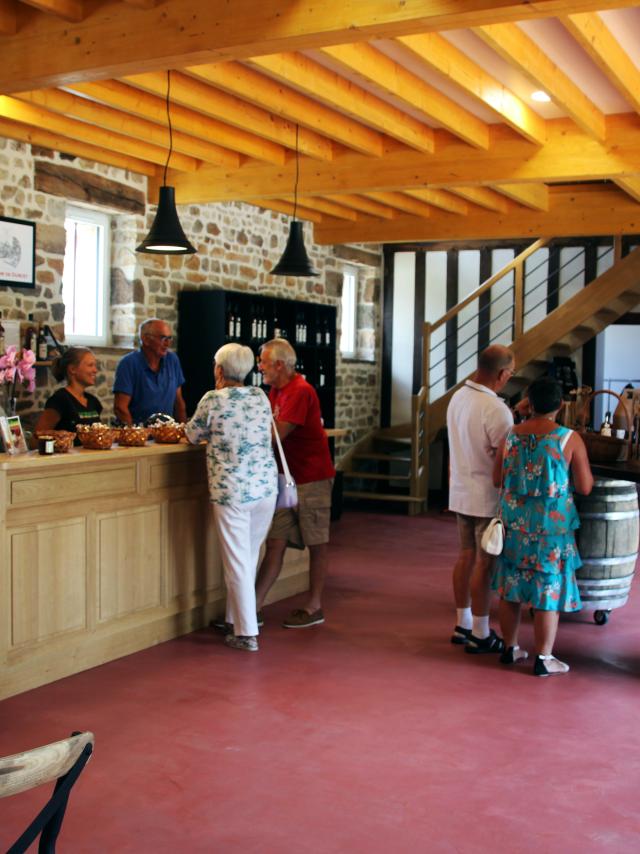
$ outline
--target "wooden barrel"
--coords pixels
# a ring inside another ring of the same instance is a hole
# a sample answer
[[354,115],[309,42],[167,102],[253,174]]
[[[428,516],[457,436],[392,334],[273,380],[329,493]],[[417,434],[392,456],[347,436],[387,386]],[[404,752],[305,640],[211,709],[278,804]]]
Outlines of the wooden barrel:
[[638,496],[636,486],[633,482],[601,478],[595,478],[593,490],[589,496],[575,496],[582,526],[575,534],[583,566],[575,573],[584,607],[588,609],[609,610],[620,607],[627,602],[638,556],[639,522]]

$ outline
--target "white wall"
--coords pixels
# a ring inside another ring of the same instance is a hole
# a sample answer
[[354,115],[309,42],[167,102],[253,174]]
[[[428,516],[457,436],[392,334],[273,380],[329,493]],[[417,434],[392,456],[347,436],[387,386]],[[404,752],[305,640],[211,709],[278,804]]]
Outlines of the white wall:
[[393,318],[392,332],[391,425],[407,423],[411,420],[411,404],[413,373],[415,288],[415,254],[410,252],[395,253],[394,264]]
[[[431,251],[426,253],[426,265],[425,321],[433,323],[446,313],[446,295],[447,253],[443,251]],[[430,382],[429,400],[434,400],[444,394],[446,387],[445,381],[446,373],[445,346],[446,324],[442,324],[432,335],[430,353]]]

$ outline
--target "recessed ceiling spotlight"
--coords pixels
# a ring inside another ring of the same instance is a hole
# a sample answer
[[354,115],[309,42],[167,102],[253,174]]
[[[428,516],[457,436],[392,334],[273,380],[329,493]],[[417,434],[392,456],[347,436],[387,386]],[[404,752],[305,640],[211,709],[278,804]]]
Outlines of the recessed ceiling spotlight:
[[548,94],[541,90],[536,90],[531,95],[532,100],[539,102],[550,102],[551,100]]

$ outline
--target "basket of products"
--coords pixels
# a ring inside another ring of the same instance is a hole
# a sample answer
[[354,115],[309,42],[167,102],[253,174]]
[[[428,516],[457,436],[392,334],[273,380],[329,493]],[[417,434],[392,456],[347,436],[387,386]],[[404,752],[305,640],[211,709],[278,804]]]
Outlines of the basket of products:
[[54,453],[67,453],[73,446],[76,435],[76,433],[74,432],[63,430],[53,430],[48,432],[54,437]]
[[173,422],[163,422],[151,427],[151,433],[155,441],[162,444],[174,444],[179,442],[185,435],[185,424]]
[[586,401],[580,419],[584,425],[589,421],[589,407],[596,395],[607,394],[618,399],[618,410],[624,414],[627,425],[626,431],[619,430],[625,435],[612,435],[612,428],[610,419],[606,417],[600,432],[589,431],[585,429],[580,433],[585,443],[589,460],[593,463],[606,464],[627,461],[631,445],[632,425],[628,409],[622,397],[613,391],[605,390],[594,391]]
[[87,425],[77,425],[77,435],[82,445],[85,449],[96,450],[105,450],[111,448],[113,441],[113,432],[108,426],[99,422],[95,422]]
[[148,438],[149,432],[146,428],[139,426],[125,426],[118,429],[118,436],[117,440],[120,446],[137,447],[144,446]]

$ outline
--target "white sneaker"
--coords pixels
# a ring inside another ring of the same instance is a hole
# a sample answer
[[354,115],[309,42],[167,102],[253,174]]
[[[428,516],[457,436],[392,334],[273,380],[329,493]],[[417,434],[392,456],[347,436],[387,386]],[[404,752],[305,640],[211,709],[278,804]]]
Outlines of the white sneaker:
[[257,652],[259,649],[258,642],[256,637],[246,636],[238,636],[231,634],[227,634],[225,637],[225,643],[230,647],[234,649],[252,652]]

